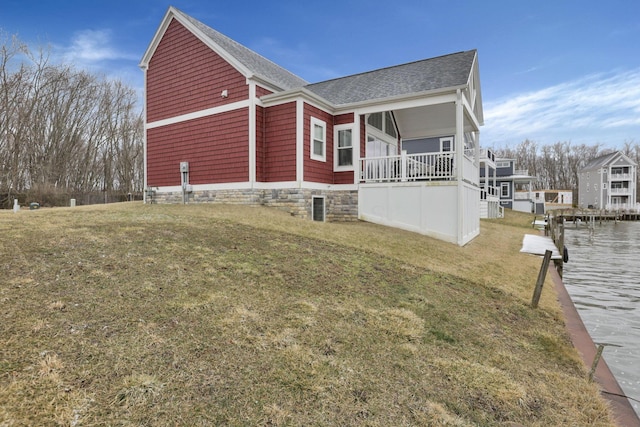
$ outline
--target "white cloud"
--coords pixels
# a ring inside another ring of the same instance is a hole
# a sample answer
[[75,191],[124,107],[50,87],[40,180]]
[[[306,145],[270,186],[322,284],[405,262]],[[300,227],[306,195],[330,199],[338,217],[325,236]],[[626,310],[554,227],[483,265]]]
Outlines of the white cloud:
[[104,61],[121,60],[133,60],[137,59],[132,55],[119,51],[113,44],[111,30],[85,30],[75,33],[71,41],[71,45],[63,49],[64,53],[63,56],[64,60],[75,63],[86,64],[99,63]]
[[568,140],[581,143],[594,143],[598,142],[610,145],[619,145],[627,140],[640,139],[640,68],[632,70],[595,74],[532,92],[514,94],[504,99],[485,103],[485,125],[482,131],[484,144],[492,145],[516,144],[527,138],[542,143],[551,143]]
[[285,44],[274,38],[270,37],[263,37],[250,44],[250,48],[268,59],[312,83],[342,76],[335,69],[324,66],[316,66],[323,61],[318,61],[313,50],[303,43],[300,43],[295,47]]

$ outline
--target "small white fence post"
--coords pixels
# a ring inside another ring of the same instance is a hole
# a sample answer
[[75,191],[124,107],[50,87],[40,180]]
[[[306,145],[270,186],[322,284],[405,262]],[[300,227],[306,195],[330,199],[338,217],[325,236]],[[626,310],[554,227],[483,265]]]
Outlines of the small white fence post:
[[408,151],[404,150],[401,153],[401,181],[407,181],[407,152]]

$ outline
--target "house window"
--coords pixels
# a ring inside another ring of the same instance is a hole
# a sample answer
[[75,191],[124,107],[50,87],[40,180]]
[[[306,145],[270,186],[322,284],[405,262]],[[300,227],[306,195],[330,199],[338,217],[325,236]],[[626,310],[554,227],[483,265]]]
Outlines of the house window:
[[510,162],[508,161],[499,161],[497,162],[496,163],[496,168],[506,168],[510,167]]
[[454,151],[454,144],[453,137],[449,137],[445,138],[440,138],[440,151],[443,152],[450,152]]
[[367,119],[367,123],[371,126],[389,136],[395,139],[398,136],[395,124],[394,118],[391,112],[387,111],[386,112],[370,113]]
[[321,161],[326,161],[326,123],[318,119],[312,117],[311,120],[311,159]]
[[325,198],[321,196],[312,196],[312,217],[313,221],[318,221],[323,222],[325,219]]
[[504,182],[502,183],[501,184],[501,197],[506,198],[510,197],[510,185],[508,182]]
[[352,141],[353,134],[352,125],[344,125],[334,127],[334,170],[338,171],[343,170],[353,170],[353,139]]

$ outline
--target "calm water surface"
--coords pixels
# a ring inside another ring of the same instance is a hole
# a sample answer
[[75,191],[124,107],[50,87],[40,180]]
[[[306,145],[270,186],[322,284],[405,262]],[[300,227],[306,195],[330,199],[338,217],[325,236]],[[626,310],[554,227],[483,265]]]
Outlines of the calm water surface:
[[[583,224],[577,229],[571,224],[566,225],[565,244],[569,252],[569,262],[565,264],[563,281],[595,343],[609,344],[604,351],[605,360],[628,397],[640,400],[640,222],[596,222],[592,231]],[[640,414],[640,403],[630,400],[636,412]]]

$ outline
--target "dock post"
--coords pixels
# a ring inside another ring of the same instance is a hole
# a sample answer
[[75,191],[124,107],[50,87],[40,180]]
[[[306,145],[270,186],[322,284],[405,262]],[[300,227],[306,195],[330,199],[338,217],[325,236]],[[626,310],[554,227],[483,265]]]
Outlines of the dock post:
[[536,284],[531,304],[532,308],[537,308],[546,276],[546,274],[552,254],[552,250],[546,250],[539,273]]

